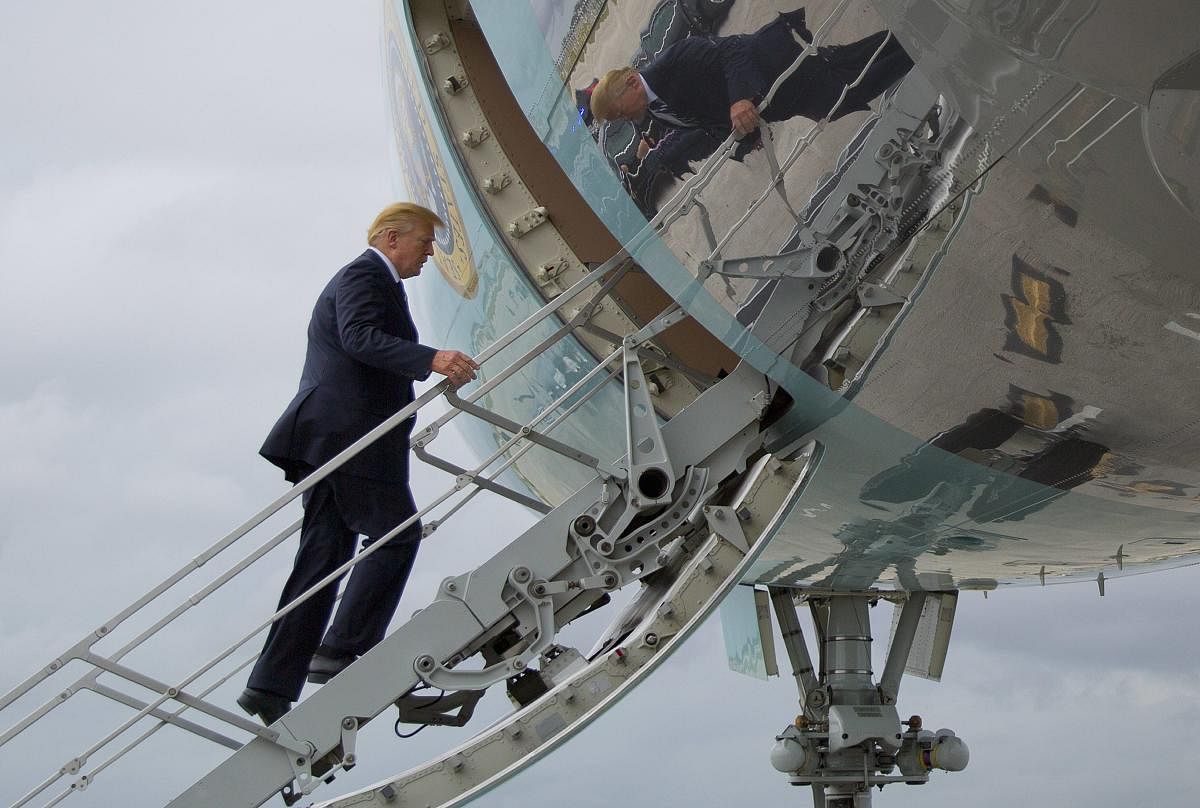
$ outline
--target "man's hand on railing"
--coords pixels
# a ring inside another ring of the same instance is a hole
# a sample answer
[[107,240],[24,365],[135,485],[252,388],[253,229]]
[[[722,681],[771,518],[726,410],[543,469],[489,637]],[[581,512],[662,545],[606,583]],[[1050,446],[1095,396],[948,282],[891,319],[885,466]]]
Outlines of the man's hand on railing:
[[760,116],[754,103],[748,99],[742,99],[732,104],[730,108],[730,118],[732,127],[739,139],[758,128]]
[[475,379],[479,365],[468,355],[456,350],[438,350],[431,363],[431,371],[446,376],[456,388],[461,386]]

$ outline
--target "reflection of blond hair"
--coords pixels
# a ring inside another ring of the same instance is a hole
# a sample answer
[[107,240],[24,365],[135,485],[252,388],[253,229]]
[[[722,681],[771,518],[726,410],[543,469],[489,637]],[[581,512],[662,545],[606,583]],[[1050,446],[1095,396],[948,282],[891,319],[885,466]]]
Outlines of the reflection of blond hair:
[[613,119],[613,107],[617,100],[627,89],[626,83],[629,77],[637,72],[631,66],[608,71],[599,80],[592,92],[590,106],[593,116],[600,121]]
[[411,231],[420,223],[425,223],[432,227],[444,226],[444,223],[433,211],[412,203],[402,202],[390,205],[381,211],[372,223],[368,230],[368,243],[373,244],[375,240],[390,230],[394,230],[401,234],[405,234]]

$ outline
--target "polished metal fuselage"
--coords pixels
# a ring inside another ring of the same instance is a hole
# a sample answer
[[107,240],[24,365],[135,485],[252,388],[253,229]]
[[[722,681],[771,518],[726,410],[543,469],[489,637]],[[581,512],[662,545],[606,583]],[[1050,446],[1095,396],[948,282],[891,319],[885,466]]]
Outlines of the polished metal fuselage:
[[[883,285],[899,290],[903,303],[884,317],[865,309],[829,326],[816,355],[782,357],[792,363],[774,380],[796,400],[791,435],[787,420],[776,429],[785,437],[818,439],[826,451],[804,501],[749,575],[755,581],[832,587],[981,588],[1118,575],[1195,562],[1200,556],[1200,164],[1200,8],[1181,0],[1145,4],[1112,0],[881,0],[851,3],[828,41],[847,42],[887,26],[914,58],[920,78],[936,89],[944,115],[962,123],[966,135],[936,168],[949,182],[923,227],[903,234],[884,256],[895,264]],[[633,51],[641,19],[660,4],[623,4],[587,18],[588,2],[576,8],[588,36],[573,44],[573,70],[552,50],[545,59],[518,34],[542,23],[533,2],[501,15],[483,3],[461,18],[480,29],[531,126],[618,241],[632,232],[607,187],[620,188],[598,165],[594,145],[576,125],[556,125],[555,85],[570,91]],[[678,266],[665,270],[646,260],[645,269],[727,344],[770,374],[732,318],[753,291],[743,283],[677,282],[708,251],[695,215],[660,236]],[[485,235],[499,244],[495,193],[460,194],[476,255],[513,256],[524,282],[483,272],[477,300],[455,300],[453,326],[459,333],[488,334],[500,287],[507,307],[533,306],[547,292],[534,260],[518,255],[531,240],[498,249],[479,246]],[[786,193],[800,210],[864,126],[866,113],[829,123],[786,175]],[[729,167],[701,196],[718,235],[741,216],[771,174],[761,154]],[[767,203],[728,245],[725,258],[784,249],[796,225],[783,206]],[[463,146],[453,102],[439,96],[431,105],[452,178],[496,171],[475,146]],[[734,3],[718,34],[753,31],[794,3]],[[812,122],[794,118],[772,125],[773,142],[781,155],[804,140]],[[518,468],[530,490],[550,492],[564,479],[552,463]],[[578,420],[577,435],[604,435],[608,430],[599,414]],[[839,2],[807,3],[813,30]],[[528,390],[515,390],[499,405],[519,414]],[[436,25],[436,7],[416,2],[412,12]],[[728,311],[730,327],[713,328],[713,309]],[[878,126],[895,125],[884,105]],[[852,166],[875,155],[856,154]]]

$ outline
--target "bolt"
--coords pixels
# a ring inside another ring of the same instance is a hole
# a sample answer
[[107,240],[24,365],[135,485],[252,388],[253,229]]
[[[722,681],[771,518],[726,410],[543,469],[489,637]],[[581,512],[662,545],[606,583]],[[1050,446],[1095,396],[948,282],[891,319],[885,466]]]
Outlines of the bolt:
[[657,634],[653,632],[647,632],[643,640],[646,645],[652,647],[656,646],[658,644],[659,638]]
[[353,753],[345,757],[343,762],[346,767],[350,767],[356,764],[356,757]]
[[436,663],[432,656],[428,655],[422,655],[417,659],[416,664],[417,669],[422,672],[429,672],[433,670]]
[[545,596],[546,592],[546,586],[539,583],[532,588],[533,594],[539,597]]
[[352,717],[345,717],[342,722],[342,727],[347,730],[351,730],[355,729],[356,725],[356,720]]
[[513,575],[515,581],[519,583],[524,583],[528,582],[531,576],[530,569],[523,567],[519,567],[514,570]]
[[511,664],[511,668],[517,671],[521,671],[525,669],[526,663],[522,660],[518,659],[514,659]]
[[380,795],[388,802],[393,802],[396,798],[396,792],[394,788],[391,784],[387,784],[380,791]]
[[447,581],[445,584],[445,590],[449,593],[453,593],[457,591],[457,584],[453,581]]

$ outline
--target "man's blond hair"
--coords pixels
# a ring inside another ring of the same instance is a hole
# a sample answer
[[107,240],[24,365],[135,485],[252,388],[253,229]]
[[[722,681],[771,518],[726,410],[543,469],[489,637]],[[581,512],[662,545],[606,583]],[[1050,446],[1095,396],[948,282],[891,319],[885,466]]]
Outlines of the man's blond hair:
[[425,223],[433,227],[445,226],[443,222],[433,211],[412,203],[401,202],[390,205],[382,210],[374,220],[368,230],[368,243],[373,244],[375,240],[390,230],[394,230],[401,234],[405,234],[411,231],[420,223]]
[[614,107],[618,98],[627,90],[627,79],[638,71],[631,67],[625,67],[607,71],[600,79],[591,94],[590,109],[595,119],[602,121],[611,120],[614,116]]

